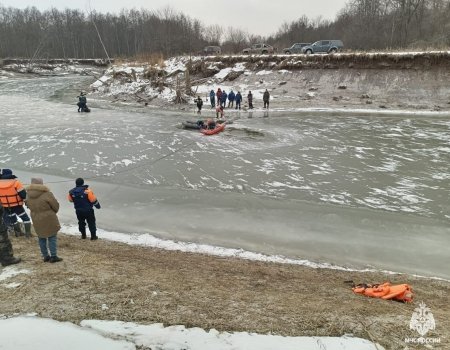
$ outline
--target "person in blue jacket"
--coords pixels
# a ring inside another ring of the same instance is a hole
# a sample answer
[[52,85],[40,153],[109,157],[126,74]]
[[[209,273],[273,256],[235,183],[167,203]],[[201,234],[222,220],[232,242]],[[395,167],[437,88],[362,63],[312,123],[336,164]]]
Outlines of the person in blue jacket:
[[240,110],[241,108],[242,96],[240,92],[238,91],[235,97],[236,106],[235,108]]
[[224,109],[226,106],[227,96],[227,92],[226,94],[225,90],[223,90],[221,95],[221,99],[220,104]]
[[235,95],[235,94],[232,89],[228,95],[228,108],[232,108],[234,107]]
[[81,239],[86,239],[86,222],[87,222],[91,236],[91,240],[98,240],[96,224],[96,219],[93,207],[97,209],[101,208],[100,204],[97,198],[89,186],[84,184],[84,178],[77,178],[75,182],[76,187],[69,191],[68,200],[74,204],[79,226],[79,230],[82,236]]
[[214,90],[211,90],[210,93],[210,100],[211,108],[215,108],[215,94]]

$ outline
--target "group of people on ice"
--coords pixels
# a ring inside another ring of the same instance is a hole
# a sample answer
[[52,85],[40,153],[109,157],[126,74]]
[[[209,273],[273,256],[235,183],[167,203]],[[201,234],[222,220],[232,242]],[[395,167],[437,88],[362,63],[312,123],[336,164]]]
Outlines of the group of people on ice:
[[[34,230],[38,238],[39,248],[44,262],[56,263],[63,260],[57,254],[57,234],[61,227],[57,215],[59,208],[59,202],[48,187],[44,185],[42,178],[32,178],[29,186],[25,188],[11,169],[0,169],[0,262],[3,267],[21,262],[20,258],[14,257],[11,242],[8,236],[9,231],[17,237],[23,236],[29,239],[33,236],[31,230],[33,224]],[[97,240],[96,227],[96,220],[93,207],[100,209],[100,204],[92,190],[85,184],[81,177],[75,180],[75,187],[68,192],[67,199],[74,205],[82,240],[86,238],[86,223],[89,228],[91,241]],[[25,209],[24,205],[30,210],[31,220]],[[24,232],[18,219],[23,222]]]
[[[239,91],[235,94],[233,90],[228,93],[220,88],[219,87],[215,93],[213,89],[210,92],[209,97],[211,108],[215,108],[217,106],[224,108],[230,108],[241,109],[241,105],[243,98]],[[217,103],[215,102],[217,97]],[[228,99],[228,105],[226,104]]]
[[[240,91],[236,93],[232,90],[228,93],[220,88],[218,88],[217,91],[211,90],[209,94],[209,100],[211,107],[211,109],[216,108],[216,113],[222,113],[222,117],[224,108],[235,108],[236,110],[240,110],[243,101],[243,97]],[[264,108],[269,108],[270,98],[270,92],[266,89],[263,95]],[[253,110],[253,95],[250,90],[247,95],[248,108]],[[199,95],[195,101],[198,109],[198,113],[200,113],[203,106],[203,101]]]

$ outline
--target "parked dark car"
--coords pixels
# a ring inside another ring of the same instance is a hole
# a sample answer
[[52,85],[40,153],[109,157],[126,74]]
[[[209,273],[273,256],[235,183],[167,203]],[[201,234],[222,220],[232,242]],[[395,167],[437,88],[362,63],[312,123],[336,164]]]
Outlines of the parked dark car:
[[311,45],[311,43],[296,43],[291,46],[291,47],[283,49],[283,53],[288,54],[293,54],[302,53],[302,49],[303,47]]
[[206,46],[201,52],[201,54],[205,56],[214,55],[220,55],[221,53],[221,48],[218,46]]
[[306,46],[302,48],[302,52],[306,54],[325,53],[334,53],[340,51],[344,46],[342,41],[340,40],[319,40],[321,41],[317,41],[311,45]]

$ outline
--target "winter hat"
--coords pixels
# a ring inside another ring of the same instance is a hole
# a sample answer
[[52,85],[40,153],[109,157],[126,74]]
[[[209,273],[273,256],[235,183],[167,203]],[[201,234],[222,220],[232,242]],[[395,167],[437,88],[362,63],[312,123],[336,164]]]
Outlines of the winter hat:
[[31,178],[31,184],[38,184],[43,185],[43,179],[41,178]]
[[2,179],[15,179],[18,177],[14,175],[11,169],[3,169],[0,173],[1,176],[0,177]]
[[4,176],[8,176],[12,175],[12,170],[10,169],[3,169],[0,171],[0,175]]
[[77,178],[75,182],[77,187],[79,187],[84,185],[84,179],[82,178]]

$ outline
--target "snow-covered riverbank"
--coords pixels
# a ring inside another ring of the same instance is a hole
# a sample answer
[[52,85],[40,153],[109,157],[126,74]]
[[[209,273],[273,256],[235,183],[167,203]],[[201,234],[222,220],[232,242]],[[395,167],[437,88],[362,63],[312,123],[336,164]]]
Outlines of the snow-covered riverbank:
[[[204,101],[204,109],[209,109],[209,91],[219,88],[227,92],[240,91],[243,96],[245,106],[247,93],[252,90],[255,109],[263,109],[262,96],[266,88],[271,94],[271,110],[294,110],[316,108],[352,110],[356,109],[388,111],[441,111],[448,114],[450,110],[450,88],[447,83],[450,78],[449,62],[450,52],[430,52],[428,53],[391,53],[318,55],[306,56],[302,55],[254,56],[195,57],[175,57],[155,65],[133,62],[112,66],[91,86],[94,96],[107,97],[116,102],[135,102],[143,105],[179,109],[195,109],[194,96],[200,96]],[[175,104],[178,89],[182,98],[187,104]],[[190,95],[185,94],[187,90],[191,91]]]

